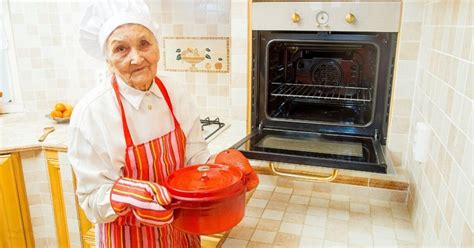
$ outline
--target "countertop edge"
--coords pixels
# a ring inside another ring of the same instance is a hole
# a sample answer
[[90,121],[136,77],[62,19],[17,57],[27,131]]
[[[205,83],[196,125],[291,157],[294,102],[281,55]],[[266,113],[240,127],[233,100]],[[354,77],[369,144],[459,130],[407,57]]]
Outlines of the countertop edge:
[[1,148],[0,150],[0,154],[13,153],[17,152],[21,152],[37,150],[40,150],[44,147],[40,145],[26,145],[28,146],[17,147],[13,147]]
[[9,153],[22,152],[38,150],[51,150],[61,152],[67,152],[67,147],[59,145],[53,145],[49,144],[41,145],[36,144],[32,145],[28,145],[19,147],[14,147],[0,148],[0,154],[5,154]]

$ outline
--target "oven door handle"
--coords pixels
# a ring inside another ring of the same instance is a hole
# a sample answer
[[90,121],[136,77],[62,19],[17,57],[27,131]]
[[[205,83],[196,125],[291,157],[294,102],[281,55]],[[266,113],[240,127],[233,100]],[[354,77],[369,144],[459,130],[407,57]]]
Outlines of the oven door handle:
[[306,174],[292,173],[280,171],[277,170],[273,162],[269,162],[269,166],[272,173],[276,175],[287,177],[291,177],[292,178],[309,180],[318,181],[325,181],[329,182],[335,180],[338,174],[338,170],[334,169],[331,174],[323,176]]

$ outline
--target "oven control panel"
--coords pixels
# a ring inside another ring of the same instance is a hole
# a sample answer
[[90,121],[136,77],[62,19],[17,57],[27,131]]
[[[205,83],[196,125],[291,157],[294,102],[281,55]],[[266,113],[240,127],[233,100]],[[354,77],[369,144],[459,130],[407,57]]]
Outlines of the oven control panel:
[[399,2],[328,2],[256,2],[252,4],[253,8],[252,13],[252,30],[259,30],[318,31],[377,32],[398,32],[401,12],[401,3]]

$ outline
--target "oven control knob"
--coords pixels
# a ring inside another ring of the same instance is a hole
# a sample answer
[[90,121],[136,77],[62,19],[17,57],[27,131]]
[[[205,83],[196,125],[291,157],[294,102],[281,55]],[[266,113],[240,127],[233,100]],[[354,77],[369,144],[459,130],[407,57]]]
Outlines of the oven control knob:
[[346,22],[350,24],[354,23],[356,19],[354,15],[352,13],[348,13],[345,17]]
[[297,23],[300,22],[301,18],[299,14],[300,13],[294,12],[291,16],[292,21],[293,23]]

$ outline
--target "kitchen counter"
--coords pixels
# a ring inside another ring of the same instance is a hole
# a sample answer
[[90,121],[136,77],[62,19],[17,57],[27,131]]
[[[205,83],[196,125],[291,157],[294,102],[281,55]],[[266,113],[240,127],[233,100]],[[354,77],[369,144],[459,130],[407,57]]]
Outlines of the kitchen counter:
[[[0,115],[0,153],[6,153],[47,148],[58,150],[66,150],[67,146],[67,124],[59,124],[54,121],[47,118],[42,114],[36,113],[15,113],[13,114],[4,114]],[[42,136],[44,127],[54,127],[56,130],[48,135],[44,142],[39,142],[38,139]]]
[[[15,113],[13,114],[6,114],[0,115],[0,153],[6,153],[40,149],[49,149],[63,151],[67,151],[68,133],[68,124],[59,124],[54,121],[47,118],[42,114],[34,113]],[[215,153],[234,144],[245,135],[245,122],[241,121],[235,121],[223,120],[229,126],[209,143],[209,148],[211,153]],[[43,133],[44,127],[54,127],[56,130],[48,135],[44,142],[39,142],[38,139]]]

